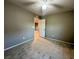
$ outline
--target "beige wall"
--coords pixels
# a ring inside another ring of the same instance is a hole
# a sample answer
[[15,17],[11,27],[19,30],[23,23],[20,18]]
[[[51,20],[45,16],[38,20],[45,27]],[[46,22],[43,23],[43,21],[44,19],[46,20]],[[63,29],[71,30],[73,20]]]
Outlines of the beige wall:
[[4,28],[5,32],[5,48],[9,47],[22,42],[30,39],[33,38],[33,34],[34,30],[32,27],[34,24],[34,14],[31,13],[26,10],[23,9],[15,5],[10,3],[6,3],[5,6],[5,21],[4,19],[5,25],[5,30]]
[[73,42],[74,40],[74,16],[73,11],[69,11],[69,12],[60,13],[52,15],[47,16],[46,30],[46,37],[53,38],[60,40],[63,40],[69,42]]

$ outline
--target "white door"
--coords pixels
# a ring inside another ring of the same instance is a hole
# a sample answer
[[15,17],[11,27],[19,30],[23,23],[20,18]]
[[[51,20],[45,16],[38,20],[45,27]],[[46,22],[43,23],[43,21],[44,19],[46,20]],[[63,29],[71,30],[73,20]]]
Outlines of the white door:
[[40,28],[40,31],[41,37],[45,37],[45,19],[42,19],[41,22],[40,26],[41,24]]

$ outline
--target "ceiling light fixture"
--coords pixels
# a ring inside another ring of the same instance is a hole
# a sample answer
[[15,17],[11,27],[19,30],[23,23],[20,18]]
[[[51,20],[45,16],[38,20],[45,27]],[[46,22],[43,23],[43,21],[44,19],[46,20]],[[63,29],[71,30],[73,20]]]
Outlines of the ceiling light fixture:
[[47,5],[45,4],[42,5],[42,10],[46,10],[47,9]]
[[42,8],[42,12],[43,16],[46,14],[47,6],[47,0],[43,0]]
[[47,8],[47,3],[46,5],[47,1],[48,0],[43,0],[42,9],[42,10],[46,10]]

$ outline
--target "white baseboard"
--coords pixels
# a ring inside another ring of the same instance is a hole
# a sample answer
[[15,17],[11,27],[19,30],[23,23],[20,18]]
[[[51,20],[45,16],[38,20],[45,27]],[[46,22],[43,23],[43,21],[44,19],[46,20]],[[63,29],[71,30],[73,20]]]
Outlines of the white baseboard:
[[44,37],[46,39],[58,41],[68,44],[75,45],[73,43],[62,41],[64,40],[59,40],[50,38]]
[[30,39],[28,40],[27,40],[18,44],[12,46],[5,49],[3,50],[6,51],[13,48],[25,43],[29,42],[30,41],[34,39]]

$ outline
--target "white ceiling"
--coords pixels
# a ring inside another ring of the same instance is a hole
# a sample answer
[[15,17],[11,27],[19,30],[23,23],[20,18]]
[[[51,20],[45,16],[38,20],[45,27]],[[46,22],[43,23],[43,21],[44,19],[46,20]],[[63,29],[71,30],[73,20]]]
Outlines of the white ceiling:
[[[74,8],[74,0],[47,0],[47,7],[45,15],[47,15],[61,12],[73,10]],[[21,6],[21,7],[26,9],[27,10],[28,10],[33,13],[39,15],[43,15],[42,8],[43,0],[6,0],[13,3],[19,6]],[[57,6],[52,5],[54,4],[57,5]],[[59,7],[57,7],[58,5]],[[61,6],[62,7],[60,7],[60,6]]]

